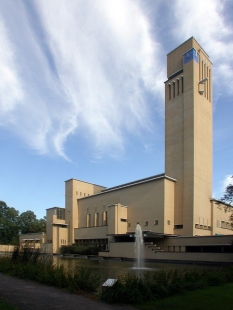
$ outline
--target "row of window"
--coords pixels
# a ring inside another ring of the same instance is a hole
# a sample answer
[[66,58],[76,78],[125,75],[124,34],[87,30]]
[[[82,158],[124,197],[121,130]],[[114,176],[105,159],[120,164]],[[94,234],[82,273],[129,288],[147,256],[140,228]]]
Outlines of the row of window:
[[223,221],[219,220],[217,220],[217,227],[225,229],[230,229],[231,231],[232,227],[232,226],[230,222]]
[[174,80],[170,83],[168,83],[168,94],[169,100],[170,100],[176,96],[180,95],[180,93],[183,93],[184,89],[184,85],[183,76],[180,76],[180,78],[176,78],[176,80]]
[[199,229],[210,230],[211,228],[212,227],[208,225],[196,224],[195,223],[195,228]]
[[80,192],[76,191],[76,195],[78,195],[82,197],[83,195],[83,197],[88,196],[90,195],[83,192]]
[[[100,226],[100,220],[99,213],[94,213],[93,217],[93,219],[91,214],[87,214],[86,217],[86,227],[90,227],[94,226],[95,227]],[[106,226],[107,224],[107,211],[103,211],[102,213],[102,217],[101,226]]]
[[[102,214],[101,223],[99,213],[94,213],[94,215],[90,214],[87,214],[86,217],[86,227],[90,227],[105,226],[108,224],[107,221],[107,211],[103,211]],[[157,219],[153,221],[153,225],[158,225],[158,221]],[[120,221],[123,222],[127,222],[127,219],[125,218],[121,218]],[[148,226],[149,225],[149,221],[145,221],[144,224],[144,226]],[[174,228],[183,228],[183,227],[183,225],[175,225],[178,226]],[[167,225],[171,225],[171,224],[170,220],[167,220]],[[131,223],[129,221],[128,223],[128,227],[131,227]],[[138,221],[135,225],[136,227],[136,224],[140,224]]]
[[210,68],[204,59],[203,57],[203,60],[199,62],[199,79],[200,81],[206,78],[208,78],[204,84],[204,95],[207,99],[207,100],[211,101],[211,70]]
[[66,245],[66,239],[61,239],[61,244]]

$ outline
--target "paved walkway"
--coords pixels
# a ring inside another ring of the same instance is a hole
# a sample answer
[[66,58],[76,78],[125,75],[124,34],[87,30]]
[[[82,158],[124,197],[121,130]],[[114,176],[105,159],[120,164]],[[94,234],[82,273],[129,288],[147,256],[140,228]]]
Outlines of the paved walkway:
[[0,295],[5,301],[10,303],[16,307],[20,310],[32,310],[39,309],[43,310],[47,309],[66,310],[124,310],[133,310],[134,308],[129,306],[119,305],[110,305],[102,302],[94,301],[90,299],[80,295],[71,294],[67,292],[53,287],[47,286],[42,285],[32,281],[20,279],[15,277],[10,276],[0,273]]

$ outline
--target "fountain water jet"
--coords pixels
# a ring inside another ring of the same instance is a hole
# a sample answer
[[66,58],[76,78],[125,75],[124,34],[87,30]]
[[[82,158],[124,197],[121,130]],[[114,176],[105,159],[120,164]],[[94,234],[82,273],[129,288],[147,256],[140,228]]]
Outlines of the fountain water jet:
[[143,268],[143,258],[144,244],[142,230],[140,225],[138,224],[137,223],[135,230],[135,243],[136,261],[136,268],[141,269]]

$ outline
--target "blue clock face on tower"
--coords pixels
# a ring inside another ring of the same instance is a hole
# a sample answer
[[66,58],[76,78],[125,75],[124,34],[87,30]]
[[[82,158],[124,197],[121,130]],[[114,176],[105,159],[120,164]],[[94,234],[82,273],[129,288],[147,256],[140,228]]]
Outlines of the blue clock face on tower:
[[197,51],[193,48],[187,52],[183,55],[183,59],[184,63],[185,64],[192,60],[196,61],[198,64],[198,56]]

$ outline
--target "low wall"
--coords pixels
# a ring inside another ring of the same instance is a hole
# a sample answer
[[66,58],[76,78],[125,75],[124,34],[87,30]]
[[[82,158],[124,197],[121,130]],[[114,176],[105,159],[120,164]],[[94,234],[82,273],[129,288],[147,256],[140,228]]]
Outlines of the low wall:
[[[145,246],[144,249],[144,259],[154,260],[175,261],[200,262],[223,263],[233,263],[233,253],[205,253],[175,252],[159,251],[157,252]],[[109,257],[126,258],[135,259],[135,250],[133,242],[126,243],[118,243],[110,243],[109,252],[100,252],[98,256]]]
[[0,252],[5,252],[3,253],[8,252],[13,252],[13,251],[15,247],[14,245],[0,245]]

